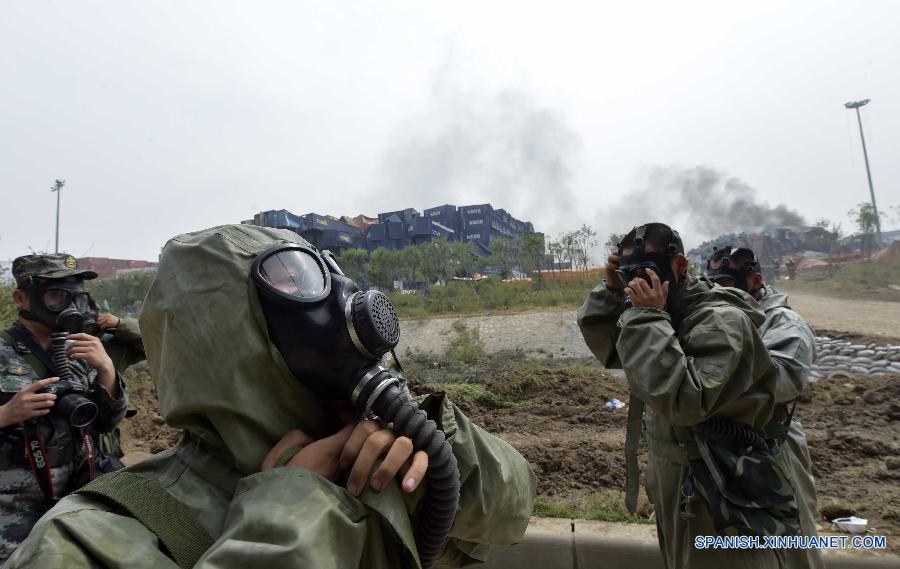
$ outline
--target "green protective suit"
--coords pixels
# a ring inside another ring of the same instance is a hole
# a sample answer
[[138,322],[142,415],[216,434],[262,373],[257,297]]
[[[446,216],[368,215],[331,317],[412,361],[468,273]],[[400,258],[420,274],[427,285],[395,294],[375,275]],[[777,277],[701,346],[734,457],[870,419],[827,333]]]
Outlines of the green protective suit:
[[[125,317],[119,319],[119,324],[114,328],[106,330],[101,336],[101,341],[117,372],[124,375],[127,368],[146,359],[138,319]],[[99,448],[105,453],[120,458],[124,455],[121,445],[121,438],[119,426],[107,433],[103,433],[98,436]]]
[[679,513],[682,483],[686,472],[687,459],[677,440],[673,427],[696,425],[714,416],[762,429],[772,415],[776,379],[774,366],[756,329],[764,320],[764,316],[750,296],[738,290],[718,287],[704,279],[692,279],[686,284],[683,294],[671,312],[648,308],[625,309],[621,294],[611,291],[602,283],[592,290],[578,313],[578,322],[588,347],[606,367],[623,367],[632,394],[646,405],[644,420],[649,451],[645,477],[645,489],[655,508],[660,546],[666,566],[672,569],[770,568],[779,567],[779,553],[769,550],[695,549],[694,536],[717,535],[706,503],[698,497],[691,502],[695,518],[686,521]]
[[106,330],[101,336],[102,343],[116,370],[123,374],[127,368],[142,361],[146,358],[138,320],[134,318],[122,317],[116,327]]
[[[789,307],[787,295],[778,292],[770,286],[765,286],[759,304],[765,313],[765,323],[758,329],[776,367],[776,417],[787,415],[789,406],[802,392],[808,382],[808,372],[815,358],[815,340],[813,331],[807,322]],[[783,451],[785,460],[788,467],[798,506],[802,535],[817,536],[815,520],[817,511],[815,484],[806,436],[799,421],[792,418]],[[787,566],[797,568],[808,567],[820,569],[825,566],[818,549],[793,549],[785,552]]]
[[[158,389],[161,414],[171,426],[183,429],[183,439],[173,448],[128,469],[156,481],[193,511],[215,542],[196,565],[205,568],[262,567],[269,569],[308,567],[336,569],[418,567],[410,515],[419,496],[404,495],[395,481],[378,494],[368,487],[359,498],[307,469],[289,466],[259,472],[263,457],[288,430],[296,427],[315,437],[327,436],[339,428],[332,407],[317,400],[291,373],[270,339],[249,269],[257,254],[278,242],[303,242],[291,231],[241,225],[220,227],[172,238],[164,249],[158,273],[145,301],[140,322],[151,372]],[[420,405],[447,435],[459,464],[461,487],[459,508],[440,564],[460,566],[486,559],[490,544],[512,544],[522,538],[532,509],[536,481],[525,459],[508,444],[475,426],[440,393],[424,398]],[[83,495],[72,495],[43,517],[9,563],[10,567],[72,568],[85,567],[176,567],[162,550],[156,536],[139,522]]]

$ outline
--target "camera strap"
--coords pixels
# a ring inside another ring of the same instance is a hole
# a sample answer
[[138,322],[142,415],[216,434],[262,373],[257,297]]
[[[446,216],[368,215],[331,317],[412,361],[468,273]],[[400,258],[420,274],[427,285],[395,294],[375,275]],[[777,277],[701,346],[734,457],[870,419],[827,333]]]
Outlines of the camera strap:
[[38,431],[33,421],[24,422],[25,453],[43,496],[45,509],[50,509],[57,501],[54,490],[49,460],[45,447],[43,438]]
[[92,435],[88,428],[81,428],[80,430],[84,452],[84,458],[87,464],[88,474],[88,480],[94,480],[95,476],[96,449]]

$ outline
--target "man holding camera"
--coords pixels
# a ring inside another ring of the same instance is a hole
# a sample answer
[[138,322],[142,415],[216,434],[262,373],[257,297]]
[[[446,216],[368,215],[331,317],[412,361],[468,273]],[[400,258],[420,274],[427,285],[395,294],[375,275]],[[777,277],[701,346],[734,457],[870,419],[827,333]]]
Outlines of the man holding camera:
[[123,382],[102,342],[94,334],[101,328],[93,312],[90,296],[84,289],[84,280],[96,278],[95,272],[78,268],[74,257],[64,254],[25,255],[14,260],[12,271],[17,285],[12,295],[20,318],[0,335],[0,504],[0,562],[7,559],[44,512],[69,490],[78,464],[88,470],[88,479],[93,475],[95,447],[91,432],[104,433],[112,430],[127,411],[127,398]]

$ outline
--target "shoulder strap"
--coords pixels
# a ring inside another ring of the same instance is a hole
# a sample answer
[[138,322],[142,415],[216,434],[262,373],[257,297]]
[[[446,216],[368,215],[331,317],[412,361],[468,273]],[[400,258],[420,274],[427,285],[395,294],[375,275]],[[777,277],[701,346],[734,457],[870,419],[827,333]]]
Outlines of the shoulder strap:
[[204,553],[212,546],[213,540],[201,525],[192,511],[183,503],[170,494],[158,482],[128,471],[116,471],[99,477],[75,493],[104,499],[124,509],[133,517],[144,525],[158,537],[172,559],[182,568],[193,567]]
[[[23,333],[13,325],[12,327],[4,331],[0,331],[0,337],[9,344],[21,355],[25,358],[37,374],[42,378],[49,377],[53,369],[52,363],[44,350],[27,333]],[[28,351],[24,351],[19,349],[18,343],[23,344]]]

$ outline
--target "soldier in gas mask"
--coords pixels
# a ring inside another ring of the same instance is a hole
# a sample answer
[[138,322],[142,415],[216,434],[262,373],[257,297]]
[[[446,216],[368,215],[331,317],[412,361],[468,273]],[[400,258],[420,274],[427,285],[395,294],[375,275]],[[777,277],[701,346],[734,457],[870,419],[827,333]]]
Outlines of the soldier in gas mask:
[[83,465],[89,479],[95,466],[94,435],[112,430],[125,414],[127,401],[124,385],[101,341],[89,332],[96,332],[90,312],[91,299],[84,289],[84,280],[97,277],[92,271],[79,269],[74,258],[65,254],[21,256],[13,261],[12,273],[18,284],[12,295],[20,316],[10,328],[0,333],[0,466],[0,559],[5,560],[25,537],[41,515],[69,490]]
[[[805,434],[800,423],[794,416],[795,404],[807,385],[809,369],[815,358],[815,337],[811,326],[790,307],[787,296],[764,282],[760,264],[753,251],[747,248],[735,248],[729,245],[713,250],[707,265],[707,277],[718,285],[737,288],[753,297],[765,314],[765,320],[759,331],[777,369],[776,404],[773,417],[775,430],[769,435],[782,442],[786,461],[791,473],[791,479],[797,498],[802,534],[806,536],[816,536],[816,495],[810,455]],[[794,549],[786,552],[789,567],[823,568],[824,564],[819,549]]]
[[103,477],[63,501],[40,521],[10,562],[13,566],[66,567],[250,567],[421,568],[436,564],[460,566],[486,559],[491,544],[509,544],[522,538],[531,511],[536,481],[526,461],[513,447],[473,425],[442,393],[413,399],[399,374],[381,364],[399,340],[399,323],[390,301],[378,292],[360,292],[327,252],[319,252],[291,231],[241,225],[220,227],[172,238],[163,250],[157,274],[143,305],[140,322],[152,376],[157,386],[161,415],[183,434],[176,448],[124,470]]
[[690,278],[680,235],[665,224],[651,223],[631,229],[608,260],[605,280],[592,290],[578,313],[578,322],[588,347],[608,367],[623,367],[631,392],[626,439],[626,502],[634,512],[638,487],[637,449],[643,426],[649,449],[644,487],[655,508],[659,542],[666,567],[671,569],[778,568],[782,552],[770,550],[701,549],[694,540],[700,536],[755,535],[795,535],[797,514],[789,479],[762,435],[774,407],[775,368],[757,331],[765,317],[751,297],[740,291],[718,287],[706,279]]

